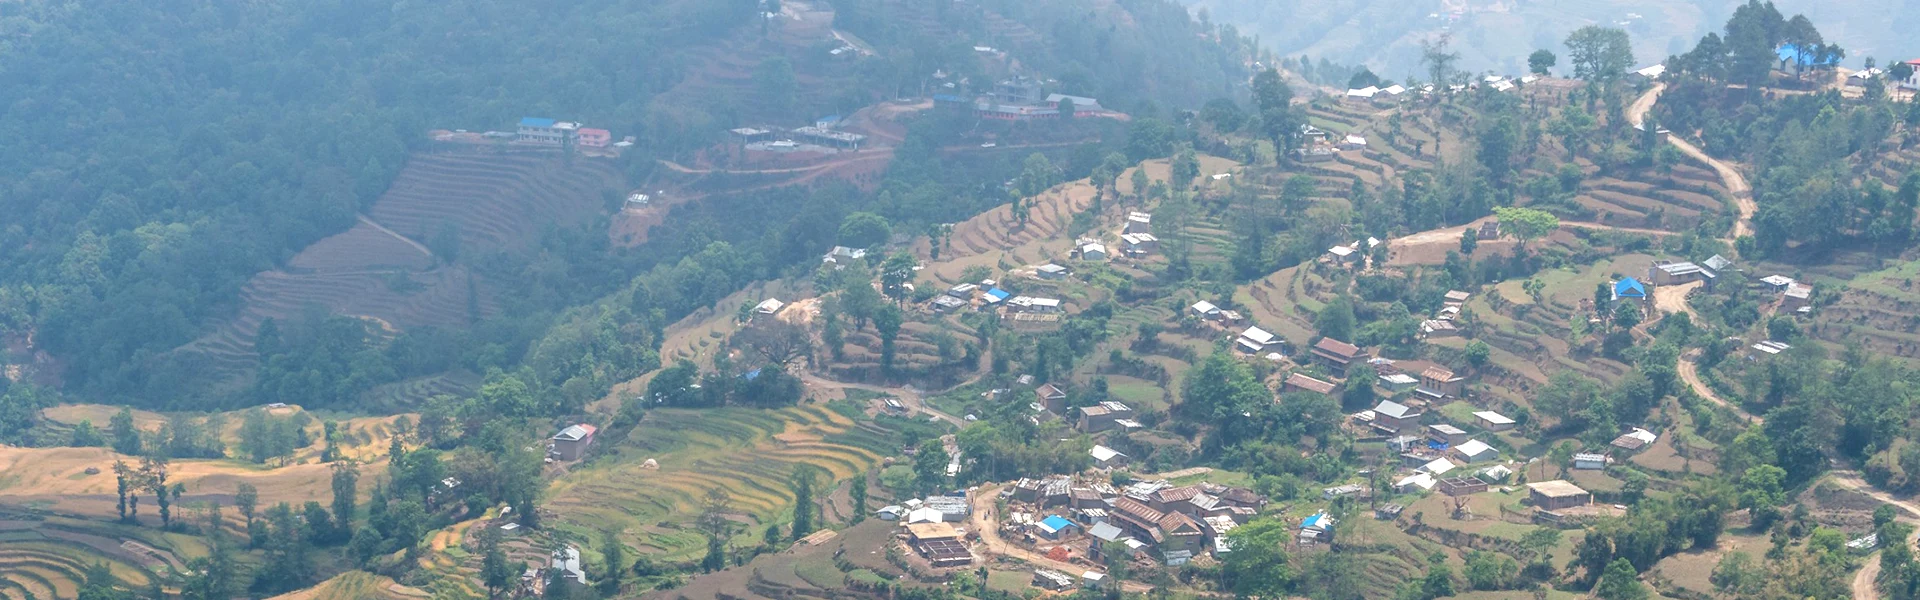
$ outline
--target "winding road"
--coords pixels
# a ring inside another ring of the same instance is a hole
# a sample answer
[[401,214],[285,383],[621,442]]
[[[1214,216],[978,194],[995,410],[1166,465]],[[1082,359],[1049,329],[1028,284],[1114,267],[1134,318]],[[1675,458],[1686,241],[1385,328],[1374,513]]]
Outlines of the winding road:
[[[1830,479],[1838,485],[1849,488],[1901,509],[1909,516],[1920,516],[1920,507],[1911,502],[1899,499],[1873,486],[1859,477],[1858,473],[1851,471],[1837,471],[1830,474]],[[1877,552],[1870,556],[1855,575],[1851,585],[1853,600],[1878,600],[1880,595],[1875,583],[1881,569],[1881,554]],[[1910,546],[1920,539],[1920,528],[1916,528],[1904,542]],[[1903,518],[1901,520],[1911,522],[1912,518]]]
[[[1752,198],[1751,187],[1746,178],[1730,163],[1714,158],[1681,137],[1669,133],[1664,136],[1667,141],[1688,156],[1707,165],[1715,171],[1734,200],[1739,215],[1734,225],[1730,238],[1752,235],[1751,221],[1758,208]],[[1630,105],[1627,115],[1628,123],[1637,128],[1642,127],[1646,116],[1657,102],[1659,95],[1665,90],[1665,84],[1655,84]]]

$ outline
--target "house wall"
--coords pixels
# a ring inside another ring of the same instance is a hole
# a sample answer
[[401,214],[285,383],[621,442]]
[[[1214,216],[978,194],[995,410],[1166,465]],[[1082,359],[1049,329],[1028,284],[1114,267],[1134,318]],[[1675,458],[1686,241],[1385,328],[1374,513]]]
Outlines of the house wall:
[[591,442],[591,437],[577,441],[557,440],[553,440],[555,454],[562,460],[578,460],[584,453]]

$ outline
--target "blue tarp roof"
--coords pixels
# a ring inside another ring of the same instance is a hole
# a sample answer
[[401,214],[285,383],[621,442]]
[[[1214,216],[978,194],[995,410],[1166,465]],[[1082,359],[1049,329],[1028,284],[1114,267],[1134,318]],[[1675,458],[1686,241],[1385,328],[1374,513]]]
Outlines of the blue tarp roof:
[[1831,56],[1824,62],[1819,61],[1815,50],[1810,48],[1803,50],[1793,44],[1784,44],[1776,49],[1778,60],[1788,62],[1799,63],[1803,62],[1812,66],[1830,66],[1838,63],[1838,57]]
[[997,287],[996,288],[992,288],[986,292],[986,294],[993,297],[997,300],[1004,300],[1010,297],[1010,293]]
[[1331,519],[1326,513],[1318,513],[1308,517],[1302,521],[1302,529],[1317,527],[1323,522]]
[[1052,530],[1059,531],[1069,527],[1074,526],[1074,523],[1067,519],[1058,515],[1054,515],[1040,521],[1043,525]]
[[1630,276],[1622,279],[1614,284],[1614,295],[1617,297],[1628,297],[1643,298],[1647,295],[1644,285],[1636,279]]
[[744,374],[743,376],[746,380],[751,381],[757,379],[758,375],[759,377],[763,369],[756,368]]
[[523,117],[520,121],[519,125],[523,127],[552,127],[556,124],[556,120],[549,118]]

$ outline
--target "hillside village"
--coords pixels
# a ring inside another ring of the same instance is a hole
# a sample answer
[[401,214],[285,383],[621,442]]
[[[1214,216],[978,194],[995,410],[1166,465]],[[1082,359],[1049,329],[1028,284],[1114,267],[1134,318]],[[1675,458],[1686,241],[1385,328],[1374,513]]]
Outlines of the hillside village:
[[[1637,65],[1626,30],[1589,25],[1528,57],[1528,73],[1462,72],[1444,33],[1422,45],[1424,72],[1387,79],[1355,64],[1347,86],[1312,85],[1237,30],[1173,3],[811,2],[789,0],[733,9],[674,4],[655,16],[715,29],[707,43],[661,58],[686,71],[644,115],[546,100],[451,114],[413,141],[385,190],[354,197],[343,224],[232,280],[236,296],[176,341],[111,374],[73,354],[74,332],[16,335],[7,311],[0,427],[0,596],[49,599],[826,598],[1002,600],[1044,598],[1748,599],[1920,597],[1920,435],[1916,278],[1920,278],[1920,61],[1850,57],[1805,19],[1753,1],[1685,54]],[[186,230],[145,226],[53,264],[84,274],[115,253],[159,252]],[[1164,65],[1150,49],[1209,59]]]

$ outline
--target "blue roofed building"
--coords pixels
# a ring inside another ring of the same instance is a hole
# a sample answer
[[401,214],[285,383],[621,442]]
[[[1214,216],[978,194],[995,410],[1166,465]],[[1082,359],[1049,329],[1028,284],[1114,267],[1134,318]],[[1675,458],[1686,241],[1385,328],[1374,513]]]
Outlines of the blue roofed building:
[[989,304],[999,303],[1004,301],[1011,297],[1010,292],[994,287],[985,292],[986,300]]
[[1647,298],[1647,291],[1644,285],[1634,277],[1629,276],[1616,281],[1613,286],[1613,300],[1618,301],[1624,300],[1643,301]]
[[1056,540],[1067,534],[1073,529],[1077,527],[1075,523],[1059,515],[1052,515],[1036,524],[1035,531],[1043,537]]
[[1783,44],[1776,49],[1777,58],[1780,62],[1795,65],[1810,67],[1827,67],[1836,66],[1841,57],[1833,53],[1822,52],[1822,48],[1817,45],[1810,45],[1804,48],[1791,44]]

